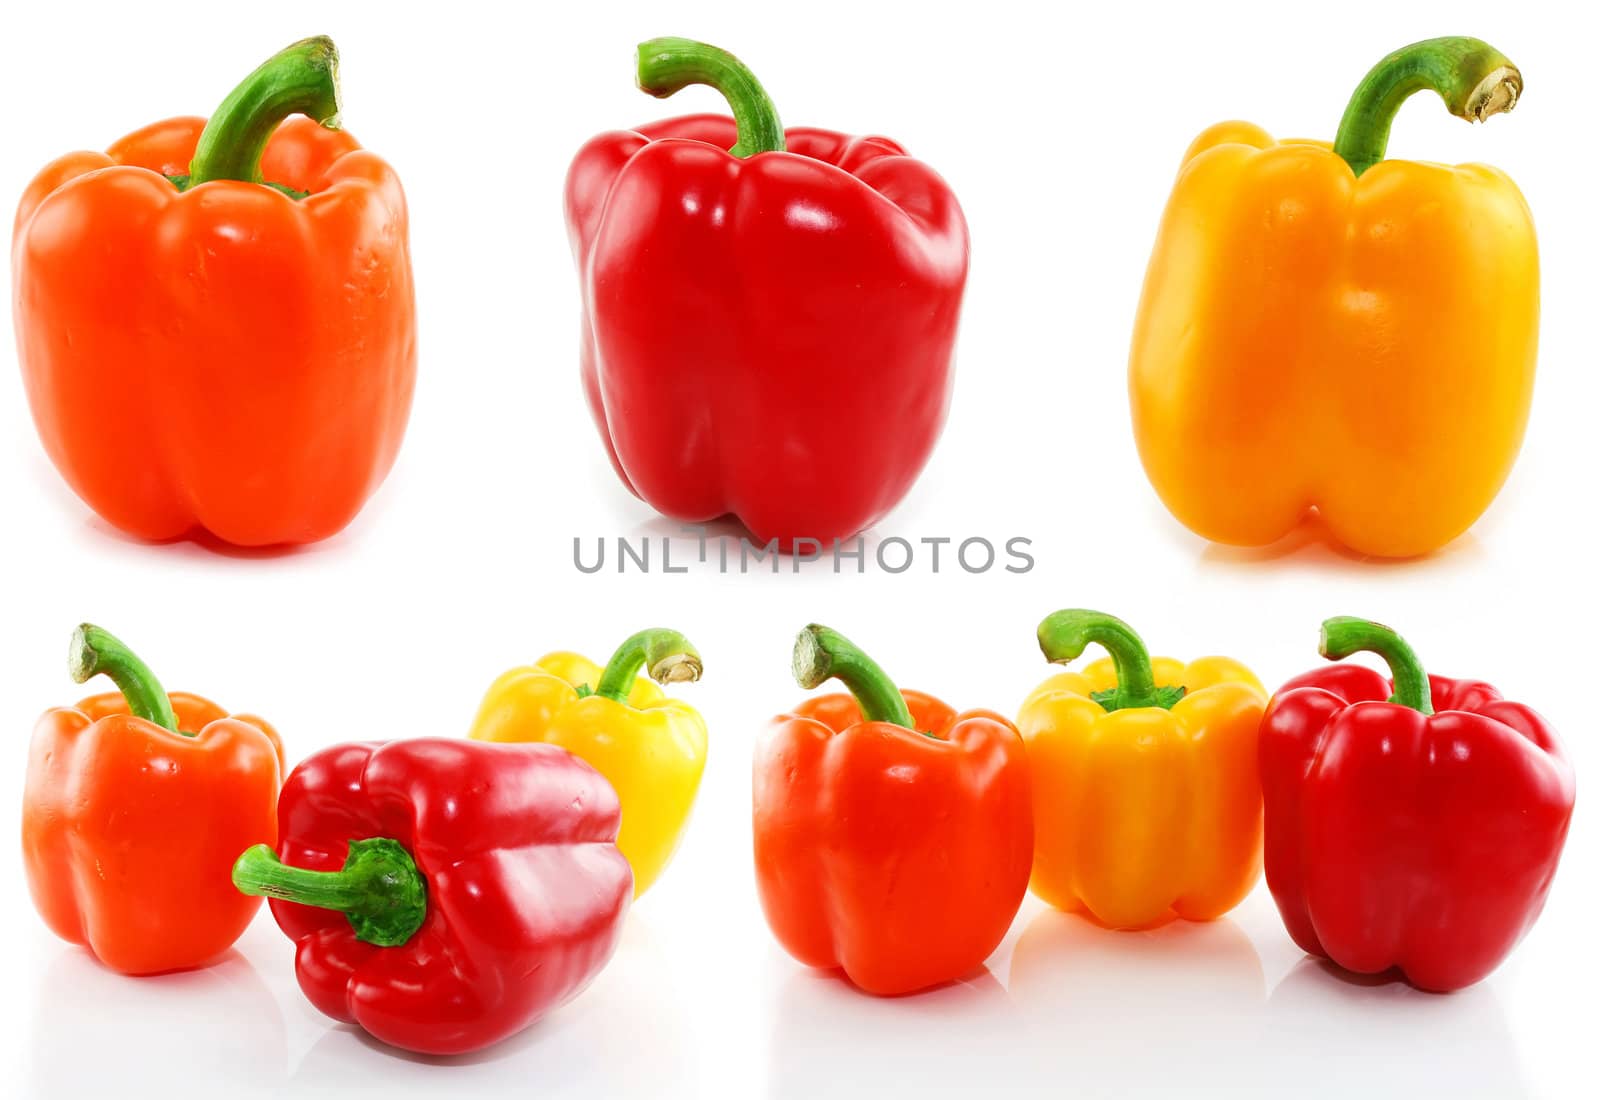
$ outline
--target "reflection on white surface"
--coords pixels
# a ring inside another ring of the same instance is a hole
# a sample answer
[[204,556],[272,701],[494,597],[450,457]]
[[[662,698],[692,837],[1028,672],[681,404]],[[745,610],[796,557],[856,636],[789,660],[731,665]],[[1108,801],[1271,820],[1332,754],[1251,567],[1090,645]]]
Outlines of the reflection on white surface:
[[[1395,979],[1358,979],[1302,955],[1269,993],[1261,957],[1245,930],[1229,918],[1201,924],[1177,921],[1153,931],[1110,932],[1081,917],[1045,910],[1029,921],[1013,952],[1009,985],[1013,1001],[1029,1022],[1033,1042],[1042,1050],[1055,1049],[1056,1080],[1083,1095],[1300,1097],[1429,1096],[1513,1098],[1528,1095],[1492,981],[1447,997],[1422,993]],[[1265,925],[1277,949],[1280,929]]]
[[1023,1021],[1000,982],[987,969],[964,981],[906,997],[878,998],[860,993],[837,974],[797,969],[780,986],[771,1029],[767,1095],[775,1100],[817,1100],[820,1096],[891,1096],[915,1080],[919,1094],[985,1096],[999,1083],[1023,1078],[1014,1043]]
[[292,949],[266,918],[258,919],[239,946],[260,960],[260,971],[237,948],[210,969],[136,980],[109,972],[81,949],[59,944],[38,977],[25,1096],[47,1100],[101,1096],[140,1097],[352,1096],[380,1089],[386,1097],[458,1095],[563,1097],[694,1096],[694,1043],[677,1008],[688,994],[674,987],[664,952],[651,943],[649,926],[631,917],[615,960],[583,995],[523,1033],[486,1051],[452,1058],[418,1056],[383,1045],[354,1027],[334,1023],[307,1005],[292,977]]
[[[988,970],[924,994],[888,999],[863,995],[836,974],[807,970],[781,954],[761,927],[727,913],[710,919],[676,910],[690,894],[679,892],[670,917],[642,907],[631,916],[617,958],[580,998],[507,1043],[467,1057],[427,1058],[396,1051],[321,1016],[306,1003],[292,977],[292,946],[262,918],[222,963],[206,971],[149,979],[121,978],[35,928],[43,965],[21,968],[17,998],[29,1004],[24,1097],[242,1098],[257,1096],[595,1098],[732,1096],[842,1100],[912,1092],[918,1097],[1380,1097],[1512,1098],[1533,1095],[1502,1000],[1501,976],[1455,995],[1429,995],[1395,981],[1356,980],[1300,955],[1284,937],[1268,899],[1258,893],[1229,919],[1125,934],[1029,902]],[[1541,1096],[1593,1095],[1543,1088]]]
[[1449,995],[1423,993],[1399,981],[1349,976],[1318,960],[1304,958],[1272,992],[1262,1044],[1275,1065],[1310,1064],[1317,1069],[1297,1083],[1298,1096],[1340,1098],[1378,1093],[1395,1095],[1499,1098],[1505,1100],[1529,1095],[1512,1038],[1492,980]]
[[1103,929],[1084,917],[1044,909],[1027,923],[1012,955],[1010,985],[1013,997],[1029,1022],[1029,1040],[1043,1052],[1049,1052],[1058,1081],[1091,1096],[1130,1087],[1139,1095],[1191,1094],[1213,1082],[1237,1081],[1239,1069],[1256,1055],[1267,990],[1260,959],[1247,935],[1228,918],[1204,924],[1176,921],[1150,931],[1124,932]]
[[225,1065],[235,1081],[268,1085],[281,1082],[286,1058],[285,1024],[276,999],[251,963],[234,949],[213,967],[198,971],[133,979],[106,970],[84,949],[62,945],[39,976],[30,1047],[29,1096],[72,1098],[129,1095],[129,1088],[173,1087],[187,1074],[198,1053],[202,1065]]

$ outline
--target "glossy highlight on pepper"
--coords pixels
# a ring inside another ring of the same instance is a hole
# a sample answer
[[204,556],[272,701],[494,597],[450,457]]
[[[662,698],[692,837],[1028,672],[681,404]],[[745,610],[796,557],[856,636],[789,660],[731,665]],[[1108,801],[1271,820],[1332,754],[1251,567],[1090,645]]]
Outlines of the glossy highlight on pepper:
[[1100,612],[1071,609],[1055,612],[1040,622],[1037,639],[1047,660],[1063,665],[1078,658],[1091,643],[1105,647],[1109,657],[1047,679],[1025,699],[1016,721],[1026,744],[1034,795],[1035,839],[1031,890],[1057,909],[1081,912],[1111,929],[1143,929],[1176,919],[1211,920],[1231,910],[1253,889],[1261,870],[1262,802],[1257,767],[1257,731],[1267,696],[1250,670],[1226,657],[1206,657],[1187,664],[1168,658],[1151,659],[1140,637],[1125,622]]
[[638,83],[649,95],[668,96],[693,83],[712,87],[727,99],[733,118],[702,114],[599,135],[578,151],[566,180],[566,213],[583,302],[582,375],[588,402],[618,476],[633,493],[666,516],[694,524],[732,515],[763,543],[776,539],[785,550],[808,538],[821,547],[852,537],[882,518],[904,497],[929,458],[944,422],[952,391],[953,351],[968,264],[968,233],[958,202],[944,181],[889,138],[849,136],[813,128],[784,128],[767,93],[745,64],[714,46],[666,37],[639,46]]
[[1521,74],[1501,53],[1475,38],[1439,38],[1405,47],[1378,63],[1353,94],[1333,144],[1276,140],[1248,122],[1221,123],[1199,136],[1185,155],[1149,263],[1130,354],[1130,392],[1135,436],[1146,473],[1163,502],[1182,524],[1209,540],[1244,546],[1265,546],[1292,532],[1314,511],[1333,539],[1361,555],[1403,559],[1437,550],[1473,526],[1507,479],[1522,441],[1533,393],[1539,317],[1539,262],[1532,217],[1515,183],[1497,168],[1384,159],[1391,120],[1403,102],[1417,90],[1436,90],[1453,115],[1475,122],[1512,109],[1522,90]]
[[839,969],[859,989],[882,996],[910,993],[973,975],[1001,942],[1026,893],[1034,837],[1027,762],[1021,738],[1008,720],[988,710],[959,713],[928,694],[899,690],[877,664],[835,630],[812,624],[797,637],[793,665],[797,683],[808,689],[838,678],[852,694],[818,696],[774,720],[756,747],[753,790],[754,855],[759,894],[770,928],[785,950],[807,966]]
[[1292,679],[1274,697],[1261,725],[1260,756],[1265,805],[1266,878],[1286,928],[1300,948],[1358,974],[1396,972],[1421,989],[1445,993],[1479,982],[1498,966],[1533,925],[1543,907],[1564,847],[1575,799],[1574,771],[1554,730],[1528,706],[1504,700],[1488,683],[1429,676],[1409,645],[1387,626],[1344,616],[1323,623],[1320,652],[1334,662],[1366,650],[1384,658],[1393,679],[1359,665],[1339,664]]
[[334,535],[350,522],[392,468],[409,414],[416,372],[416,331],[405,197],[395,171],[341,130],[336,48],[326,37],[298,41],[257,68],[207,120],[181,117],[153,124],[116,142],[106,153],[70,153],[45,168],[25,191],[16,214],[12,252],[14,324],[27,397],[45,451],[74,492],[109,524],[136,538],[158,542],[193,537],[252,547],[308,543]]
[[471,738],[496,742],[544,742],[565,748],[595,767],[614,787],[622,805],[622,822],[617,844],[633,869],[636,896],[640,896],[655,882],[675,852],[692,810],[706,762],[708,739],[704,718],[686,703],[667,697],[658,685],[697,681],[703,668],[699,653],[682,633],[657,627],[627,637],[603,668],[575,653],[554,651],[531,665],[510,670],[497,678],[486,693],[470,731]]
[[255,716],[232,715],[211,701],[188,693],[166,693],[152,671],[119,640],[99,627],[85,624],[74,632],[69,658],[71,675],[78,684],[104,674],[116,684],[120,693],[90,697],[73,707],[48,710],[36,725],[29,753],[22,816],[22,855],[29,889],[42,919],[59,938],[87,947],[107,968],[129,975],[148,975],[209,965],[231,948],[259,908],[259,900],[238,895],[229,884],[229,869],[240,847],[277,840],[277,793],[283,769],[281,740],[270,725]]

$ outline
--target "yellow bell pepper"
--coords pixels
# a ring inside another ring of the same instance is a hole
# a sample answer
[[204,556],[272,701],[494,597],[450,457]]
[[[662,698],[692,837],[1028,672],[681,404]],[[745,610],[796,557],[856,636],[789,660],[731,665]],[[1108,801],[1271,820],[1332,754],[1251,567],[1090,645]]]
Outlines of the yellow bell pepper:
[[496,679],[487,692],[469,733],[473,739],[502,742],[545,742],[561,746],[590,764],[614,786],[623,809],[618,847],[632,867],[637,898],[657,879],[676,849],[697,794],[707,753],[707,731],[703,718],[686,703],[667,697],[656,684],[698,680],[702,668],[699,654],[683,635],[671,630],[653,629],[639,632],[622,643],[604,669],[580,655],[564,651],[549,654],[531,666],[512,669]]
[[1095,611],[1061,610],[1044,619],[1038,630],[1041,649],[1050,662],[1066,664],[1095,642],[1109,651],[1110,657],[1046,680],[1023,702],[1017,723],[1027,746],[1034,793],[1035,847],[1030,889],[1057,909],[1086,912],[1108,928],[1148,928],[1174,919],[1210,920],[1232,909],[1252,889],[1261,869],[1262,803],[1256,756],[1258,726],[1268,699],[1260,683],[1247,667],[1226,658],[1208,656],[1187,665],[1166,657],[1151,660],[1140,638],[1125,622]]
[[1404,99],[1420,89],[1436,90],[1454,115],[1477,122],[1514,107],[1523,82],[1507,58],[1476,38],[1440,38],[1409,46],[1380,61],[1354,93],[1333,144],[1276,140],[1250,123],[1224,122],[1201,134],[1184,157],[1149,264],[1130,354],[1130,394],[1135,437],[1147,476],[1175,518],[1206,539],[1243,546],[1266,545],[1293,531],[1315,510],[1331,538],[1362,554],[1404,558],[1434,551],[1467,530],[1489,506],[1508,476],[1523,439],[1534,385],[1539,311],[1539,271],[1534,222],[1513,180],[1492,167],[1383,160],[1392,119]]

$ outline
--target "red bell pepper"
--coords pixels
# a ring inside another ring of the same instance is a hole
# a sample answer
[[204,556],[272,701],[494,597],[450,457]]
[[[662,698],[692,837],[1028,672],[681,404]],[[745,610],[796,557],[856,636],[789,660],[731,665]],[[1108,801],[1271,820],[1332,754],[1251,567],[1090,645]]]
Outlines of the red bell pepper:
[[1259,747],[1265,809],[1265,875],[1288,931],[1299,947],[1353,972],[1375,974],[1394,969],[1420,989],[1444,992],[1474,984],[1498,966],[1540,915],[1562,851],[1574,803],[1575,777],[1554,731],[1529,707],[1505,700],[1486,683],[1427,676],[1411,648],[1390,629],[1361,619],[1337,618],[1324,622],[1320,652],[1334,661],[1364,650],[1380,654],[1392,669],[1392,682],[1371,669],[1343,665],[1309,673],[1285,684],[1264,715]]
[[897,505],[926,463],[942,427],[951,393],[953,351],[970,250],[965,222],[952,191],[932,170],[883,137],[856,138],[817,129],[783,129],[771,101],[749,70],[722,49],[666,37],[639,46],[637,79],[642,90],[663,98],[690,84],[707,84],[726,96],[735,117],[693,116],[596,136],[577,154],[566,180],[566,209],[584,303],[582,374],[589,403],[618,475],[635,494],[667,516],[697,523],[732,514],[763,542],[775,538],[787,549],[809,537],[824,547],[866,529]]
[[974,974],[1003,939],[1026,893],[1033,853],[1032,794],[1022,735],[1006,718],[987,710],[960,713],[923,692],[899,691],[878,665],[836,632],[813,624],[800,634],[794,653],[795,679],[807,689],[837,677],[852,693],[817,697],[776,719],[756,751],[753,795],[754,853],[760,900],[773,933],[789,953],[808,966],[840,969],[860,989],[885,996],[908,993]]
[[276,855],[264,844],[245,851],[234,868],[234,883],[243,893],[268,896],[278,925],[297,944],[296,971],[303,992],[320,1011],[397,1047],[430,1054],[455,1054],[486,1047],[526,1027],[582,990],[612,956],[633,891],[631,870],[615,846],[620,822],[619,800],[605,778],[567,751],[547,744],[498,744],[452,739],[413,739],[386,744],[344,743],[309,757],[290,774],[279,799],[280,838]]

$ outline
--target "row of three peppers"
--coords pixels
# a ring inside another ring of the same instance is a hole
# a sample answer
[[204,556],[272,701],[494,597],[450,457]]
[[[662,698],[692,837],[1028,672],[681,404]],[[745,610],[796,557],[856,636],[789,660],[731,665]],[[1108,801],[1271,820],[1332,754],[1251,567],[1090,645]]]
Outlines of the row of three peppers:
[[306,757],[281,784],[285,762],[281,738],[270,724],[188,693],[167,693],[149,668],[107,631],[86,624],[74,634],[69,666],[76,682],[106,674],[120,690],[46,712],[32,741],[24,803],[23,848],[30,890],[48,927],[123,974],[149,974],[209,965],[228,951],[268,896],[277,923],[296,945],[296,971],[303,993],[322,1012],[402,1048],[445,1055],[481,1048],[517,1032],[580,991],[612,958],[631,899],[650,886],[670,858],[697,791],[706,752],[705,724],[692,708],[665,697],[656,683],[699,678],[700,658],[675,630],[644,630],[626,640],[604,668],[565,651],[507,673],[490,686],[468,738],[426,738],[338,745]]
[[1504,960],[1542,910],[1565,840],[1575,795],[1574,774],[1552,729],[1529,707],[1505,700],[1487,683],[1428,676],[1411,648],[1392,630],[1364,619],[1336,618],[1324,622],[1320,652],[1335,662],[1365,650],[1387,661],[1392,679],[1359,664],[1335,664],[1292,679],[1270,700],[1251,671],[1227,658],[1153,659],[1128,624],[1098,612],[1064,609],[1040,623],[1038,641],[1048,661],[1067,664],[1098,643],[1110,657],[1048,679],[1024,701],[1016,725],[992,711],[958,713],[927,694],[898,690],[878,665],[832,629],[810,626],[795,644],[795,678],[809,688],[836,677],[851,693],[818,698],[777,722],[757,753],[754,796],[755,856],[762,901],[774,933],[792,955],[812,966],[840,968],[857,986],[879,995],[908,993],[975,973],[1003,940],[1030,885],[1045,902],[1114,929],[1146,929],[1173,919],[1210,920],[1226,914],[1250,892],[1263,868],[1286,929],[1301,949],[1358,973],[1395,972],[1423,990],[1448,991],[1476,983]]
[[[1315,516],[1335,539],[1364,554],[1405,558],[1435,551],[1475,523],[1507,479],[1526,428],[1536,365],[1540,276],[1532,215],[1513,181],[1495,168],[1386,160],[1390,125],[1408,96],[1428,88],[1459,118],[1481,121],[1516,106],[1523,78],[1506,56],[1479,39],[1446,36],[1408,45],[1375,65],[1352,95],[1333,143],[1275,140],[1254,124],[1227,121],[1205,131],[1186,152],[1148,266],[1129,359],[1132,428],[1145,469],[1162,502],[1195,533],[1227,544],[1268,545]],[[42,444],[73,490],[114,526],[148,540],[208,532],[237,545],[299,544],[332,536],[352,519],[394,463],[411,404],[418,355],[405,197],[395,172],[342,131],[334,44],[318,37],[291,45],[249,75],[210,117],[149,125],[100,152],[62,156],[39,174],[17,208],[12,255],[19,361]],[[618,478],[662,514],[695,524],[733,515],[763,543],[827,545],[871,528],[903,499],[931,454],[948,410],[969,250],[966,222],[951,187],[892,140],[785,126],[754,73],[722,49],[664,37],[638,47],[638,87],[657,98],[703,83],[725,97],[732,116],[695,115],[596,136],[577,153],[566,178],[565,208],[583,296],[582,384]]]

